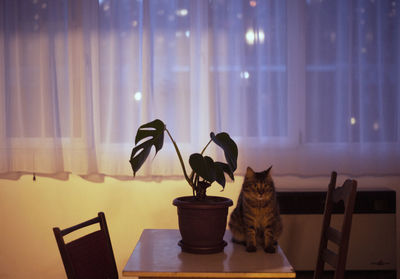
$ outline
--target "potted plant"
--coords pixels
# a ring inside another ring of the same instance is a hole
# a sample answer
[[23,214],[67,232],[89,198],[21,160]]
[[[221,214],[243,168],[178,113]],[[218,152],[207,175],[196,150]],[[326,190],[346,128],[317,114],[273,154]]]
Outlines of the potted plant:
[[[210,133],[210,139],[201,152],[197,153],[191,154],[189,158],[189,164],[192,170],[189,175],[187,171],[180,151],[175,141],[166,127],[166,126],[161,120],[157,119],[139,127],[135,140],[135,146],[132,150],[130,161],[134,176],[146,160],[153,145],[156,153],[161,150],[164,142],[164,133],[166,132],[173,144],[182,168],[183,174],[186,180],[192,189],[193,196],[179,197],[173,200],[173,205],[177,206],[178,213],[179,227],[182,239],[179,243],[183,251],[193,253],[214,253],[222,251],[227,244],[223,239],[226,227],[228,209],[233,203],[231,199],[223,197],[209,196],[206,195],[207,188],[211,186],[213,182],[217,182],[224,189],[226,180],[225,173],[234,181],[234,172],[237,167],[238,148],[236,144],[227,133],[223,132],[218,134]],[[212,142],[219,146],[223,150],[226,162],[215,162],[210,156],[203,156],[204,152]]]

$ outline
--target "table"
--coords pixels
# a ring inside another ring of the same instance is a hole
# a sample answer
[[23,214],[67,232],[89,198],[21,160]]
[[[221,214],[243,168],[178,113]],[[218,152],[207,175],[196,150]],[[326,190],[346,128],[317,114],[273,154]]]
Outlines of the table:
[[155,229],[145,229],[142,234],[123,271],[123,276],[145,278],[153,277],[164,278],[168,277],[183,278],[275,278],[295,278],[296,274],[279,246],[277,248],[277,253],[273,254],[265,253],[261,247],[258,248],[257,252],[249,253],[245,251],[245,246],[237,244],[231,243],[231,232],[227,230],[224,238],[228,243],[223,252],[214,254],[193,254],[182,252],[177,242],[181,239],[179,230]]

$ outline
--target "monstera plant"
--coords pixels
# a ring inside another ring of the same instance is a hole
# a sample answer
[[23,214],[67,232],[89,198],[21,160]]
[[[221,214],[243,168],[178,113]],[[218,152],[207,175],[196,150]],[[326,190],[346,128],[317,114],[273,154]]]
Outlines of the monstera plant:
[[[165,131],[173,144],[175,149],[186,180],[191,187],[193,192],[193,196],[198,200],[204,200],[206,197],[206,190],[215,181],[224,188],[226,182],[225,173],[234,181],[234,172],[237,167],[238,149],[236,144],[228,134],[224,132],[216,134],[211,132],[209,141],[200,153],[191,154],[189,158],[189,164],[192,169],[190,175],[186,170],[184,162],[180,151],[175,141],[164,123],[161,120],[157,119],[139,127],[135,140],[135,146],[132,150],[130,161],[134,177],[148,157],[152,148],[155,148],[155,155],[163,148]],[[207,147],[213,142],[223,150],[225,156],[226,162],[222,162],[214,161],[211,157],[203,155]]]
[[[132,151],[130,159],[130,163],[132,167],[134,176],[141,167],[148,157],[152,148],[154,147],[156,154],[163,148],[165,131],[173,144],[183,171],[183,175],[193,191],[193,195],[174,198],[173,203],[177,208],[180,233],[182,237],[178,244],[184,252],[201,254],[216,253],[221,252],[228,243],[223,239],[226,227],[228,209],[233,203],[231,199],[224,197],[206,196],[206,189],[215,181],[224,188],[226,182],[225,173],[233,180],[235,171],[237,167],[238,150],[236,144],[227,133],[223,132],[218,134],[210,133],[210,139],[201,152],[189,155],[189,164],[192,170],[189,175],[188,173],[180,151],[175,141],[164,123],[161,120],[157,119],[139,127],[135,140],[135,146]],[[226,162],[222,162],[214,161],[211,157],[203,155],[207,148],[213,142],[222,149],[225,156]]]

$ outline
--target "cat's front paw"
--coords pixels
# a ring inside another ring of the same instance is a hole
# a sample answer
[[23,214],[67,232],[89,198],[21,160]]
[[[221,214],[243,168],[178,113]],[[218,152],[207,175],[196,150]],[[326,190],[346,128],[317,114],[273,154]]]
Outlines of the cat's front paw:
[[273,246],[268,246],[264,248],[264,251],[267,253],[275,253],[276,252],[276,248]]
[[248,245],[247,247],[246,245],[246,251],[249,252],[256,252],[257,249],[256,246],[252,245]]

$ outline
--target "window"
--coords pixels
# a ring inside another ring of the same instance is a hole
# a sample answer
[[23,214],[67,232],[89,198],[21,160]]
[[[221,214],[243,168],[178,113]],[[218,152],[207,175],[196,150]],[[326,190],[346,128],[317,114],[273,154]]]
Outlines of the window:
[[309,1],[306,8],[307,26],[306,48],[307,72],[306,77],[307,91],[307,123],[313,123],[306,126],[307,142],[382,143],[399,142],[398,125],[398,99],[399,91],[398,82],[395,77],[399,70],[398,55],[399,30],[396,9],[397,1]]
[[[57,173],[68,172],[79,174],[99,173],[116,176],[130,176],[129,155],[134,143],[135,130],[144,123],[159,117],[167,124],[185,157],[201,149],[208,140],[210,131],[228,131],[239,145],[238,173],[242,174],[248,165],[260,170],[274,164],[274,174],[320,175],[335,170],[352,174],[398,174],[400,130],[399,45],[400,23],[399,0],[332,1],[320,0],[294,1],[272,0],[265,1],[255,0],[232,1],[228,0],[197,1],[185,0],[130,1],[92,0],[18,0],[0,2],[0,116],[0,173],[15,172]],[[163,151],[139,175],[181,175],[181,169],[173,148],[167,140]]]

